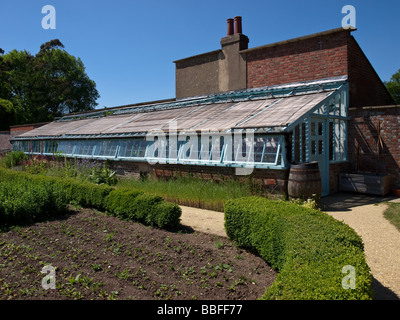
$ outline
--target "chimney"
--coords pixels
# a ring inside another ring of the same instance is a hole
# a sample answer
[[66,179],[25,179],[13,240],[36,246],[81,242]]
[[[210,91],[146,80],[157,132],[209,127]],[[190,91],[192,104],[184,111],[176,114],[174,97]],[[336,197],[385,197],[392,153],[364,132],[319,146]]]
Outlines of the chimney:
[[234,90],[246,89],[247,84],[247,76],[246,55],[240,53],[240,51],[248,49],[248,45],[249,41],[248,37],[242,34],[242,19],[239,15],[232,19],[227,19],[228,25],[228,33],[226,37],[222,38],[220,42],[222,51],[220,60],[219,61],[219,69],[218,73],[219,81],[219,91],[224,92]]
[[237,16],[234,18],[235,24],[235,34],[242,34],[242,18],[241,16]]
[[230,36],[234,34],[234,20],[232,19],[227,19],[227,36]]

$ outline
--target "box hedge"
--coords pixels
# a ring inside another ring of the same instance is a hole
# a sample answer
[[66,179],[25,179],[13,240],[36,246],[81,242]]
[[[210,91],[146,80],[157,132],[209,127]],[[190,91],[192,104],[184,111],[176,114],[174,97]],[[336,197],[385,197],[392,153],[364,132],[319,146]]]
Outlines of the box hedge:
[[54,217],[66,212],[68,201],[61,190],[57,186],[47,183],[38,184],[32,181],[15,180],[17,181],[0,181],[0,225],[10,225],[31,223]]
[[180,221],[181,211],[180,207],[176,204],[165,202],[161,196],[146,194],[140,191],[134,190],[127,188],[119,188],[121,189],[116,189],[109,193],[105,201],[105,207],[108,212],[122,219],[136,221],[143,223],[147,225],[156,226],[163,228],[172,228],[178,226]]
[[[271,201],[264,198],[254,197],[247,197],[228,201],[225,206],[225,226],[228,236],[241,246],[250,248],[257,251],[278,273],[277,277],[272,286],[266,289],[263,299],[296,300],[312,299],[323,300],[372,299],[371,278],[370,271],[365,259],[362,240],[350,227],[322,212],[285,201]],[[356,289],[345,289],[341,284],[346,275],[342,271],[344,266],[353,266],[356,271]]]
[[[106,210],[112,214],[122,219],[137,221],[149,225],[164,228],[176,227],[179,223],[181,214],[181,210],[179,206],[175,204],[166,202],[161,197],[126,188],[117,188],[105,185],[97,185],[92,183],[79,181],[71,178],[64,178],[35,175],[27,173],[0,168],[0,182],[33,186],[37,184],[37,197],[39,197],[44,193],[50,193],[54,199],[63,199],[64,202],[69,203],[78,204],[85,207],[95,208],[102,211]],[[15,199],[17,194],[16,192],[11,199]],[[36,203],[36,198],[29,201]],[[56,190],[52,193],[45,190]],[[0,212],[3,218],[6,216]]]

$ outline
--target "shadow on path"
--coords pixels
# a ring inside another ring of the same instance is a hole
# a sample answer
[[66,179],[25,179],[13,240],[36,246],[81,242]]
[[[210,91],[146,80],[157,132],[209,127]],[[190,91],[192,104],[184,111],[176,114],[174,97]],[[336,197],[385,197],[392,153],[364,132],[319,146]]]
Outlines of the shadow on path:
[[377,204],[383,202],[387,202],[398,198],[393,197],[389,195],[384,197],[378,196],[360,194],[352,193],[339,193],[332,195],[321,198],[320,203],[322,211],[350,211],[350,209],[355,207],[373,204]]
[[372,287],[374,291],[374,300],[400,300],[400,298],[393,291],[388,288],[384,286],[374,277],[372,277]]

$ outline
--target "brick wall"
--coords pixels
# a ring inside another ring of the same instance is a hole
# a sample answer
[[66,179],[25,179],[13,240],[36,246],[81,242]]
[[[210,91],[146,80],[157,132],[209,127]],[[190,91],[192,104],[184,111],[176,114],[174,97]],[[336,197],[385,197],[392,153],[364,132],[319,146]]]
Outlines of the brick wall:
[[[396,188],[400,188],[400,106],[384,106],[380,107],[351,108],[349,114],[351,118],[348,125],[348,133],[349,137],[348,148],[350,164],[352,172],[372,172],[387,173],[392,175],[394,184]],[[377,144],[378,138],[378,131],[377,129],[379,120],[383,127],[381,131],[382,133],[383,148],[380,152],[380,162],[378,166]]]
[[0,132],[0,152],[5,151],[9,151],[13,148],[12,147],[10,140],[14,137],[22,134],[33,129],[33,125],[32,128],[25,128],[27,127],[19,128],[13,128],[12,127],[10,131],[4,131]]
[[11,149],[11,144],[10,142],[11,136],[9,131],[0,131],[0,152],[6,151]]
[[297,41],[270,47],[262,48],[247,53],[247,87],[251,88],[282,84],[301,81],[305,81],[347,75],[348,71],[347,56],[348,52],[347,47],[348,43],[349,31],[342,30],[338,32]]
[[348,162],[345,162],[341,163],[333,163],[329,165],[329,194],[334,194],[338,192],[339,192],[339,174],[341,173],[345,173],[349,172],[350,167],[350,163]]
[[225,167],[200,166],[194,165],[189,166],[181,165],[152,165],[152,171],[157,178],[167,178],[177,176],[191,176],[200,178],[206,180],[214,179],[215,180],[221,179],[225,181],[227,180],[236,179],[240,181],[248,181],[249,178],[254,184],[258,185],[261,189],[273,191],[282,194],[287,194],[287,185],[289,173],[289,169],[278,170],[258,169],[254,169],[251,175],[235,175],[235,168]]
[[128,177],[133,177],[139,179],[141,175],[153,174],[156,179],[166,179],[176,177],[188,176],[200,178],[206,180],[214,179],[215,180],[221,179],[225,181],[232,179],[237,179],[241,181],[246,181],[250,178],[253,183],[259,185],[261,189],[273,191],[282,194],[287,194],[287,186],[289,170],[277,170],[255,169],[251,175],[247,176],[240,176],[235,174],[235,168],[227,167],[197,166],[199,165],[183,165],[163,164],[151,165],[145,162],[114,161],[110,163],[111,168],[117,172],[117,174]]
[[312,80],[347,75],[349,80],[350,107],[390,105],[395,103],[375,70],[350,32],[345,30],[337,30],[330,33],[298,40],[280,43],[279,45],[256,48],[247,52],[247,87],[252,88]]
[[350,107],[376,106],[389,105],[394,104],[394,102],[380,78],[356,41],[351,35],[348,39],[348,69],[350,100]]
[[176,68],[175,72],[176,76],[176,99],[187,97],[190,97],[207,94],[215,93],[219,92],[219,67],[222,51],[216,51],[180,60],[175,62]]

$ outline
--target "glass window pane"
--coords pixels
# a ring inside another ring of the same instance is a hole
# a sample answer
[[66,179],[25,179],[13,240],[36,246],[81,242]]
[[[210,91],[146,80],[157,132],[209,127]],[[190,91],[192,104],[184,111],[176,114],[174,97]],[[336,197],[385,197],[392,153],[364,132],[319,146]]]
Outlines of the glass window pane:
[[82,141],[78,140],[75,144],[74,155],[80,155],[82,154],[82,150],[83,144],[82,146]]
[[261,162],[263,150],[264,150],[265,138],[266,137],[257,137],[256,139],[255,137],[254,148],[254,162]]
[[110,150],[108,156],[110,156],[114,157],[116,154],[117,149],[119,142],[118,140],[112,140],[110,146]]
[[120,147],[118,157],[130,157],[132,147],[133,143],[133,140],[129,139],[130,140],[121,140],[120,143]]
[[179,153],[179,149],[182,143],[181,141],[177,141],[176,139],[168,139],[167,151],[168,157],[168,158],[172,160],[176,160],[178,157]]
[[265,147],[264,150],[263,158],[262,162],[265,163],[275,163],[276,158],[278,150],[279,142],[279,138],[275,137],[268,137],[266,141]]
[[60,151],[65,154],[71,154],[72,152],[73,144],[71,140],[64,140],[59,142],[58,151]]
[[140,143],[138,143],[138,147],[139,147],[138,151],[138,155],[136,155],[140,158],[144,158],[146,154],[146,150],[148,146],[149,147],[151,143],[151,141],[144,140],[140,140]]
[[[136,158],[140,157],[141,151],[142,140],[136,139],[132,141],[132,145],[130,153],[132,155],[130,156]],[[144,149],[145,151],[145,148]],[[143,155],[144,157],[144,154]]]
[[243,138],[239,140],[235,140],[235,143],[238,143],[238,146],[235,146],[235,161],[240,162],[245,162],[249,161],[249,157],[251,156],[253,157],[252,149],[253,139],[247,137],[243,137]]

